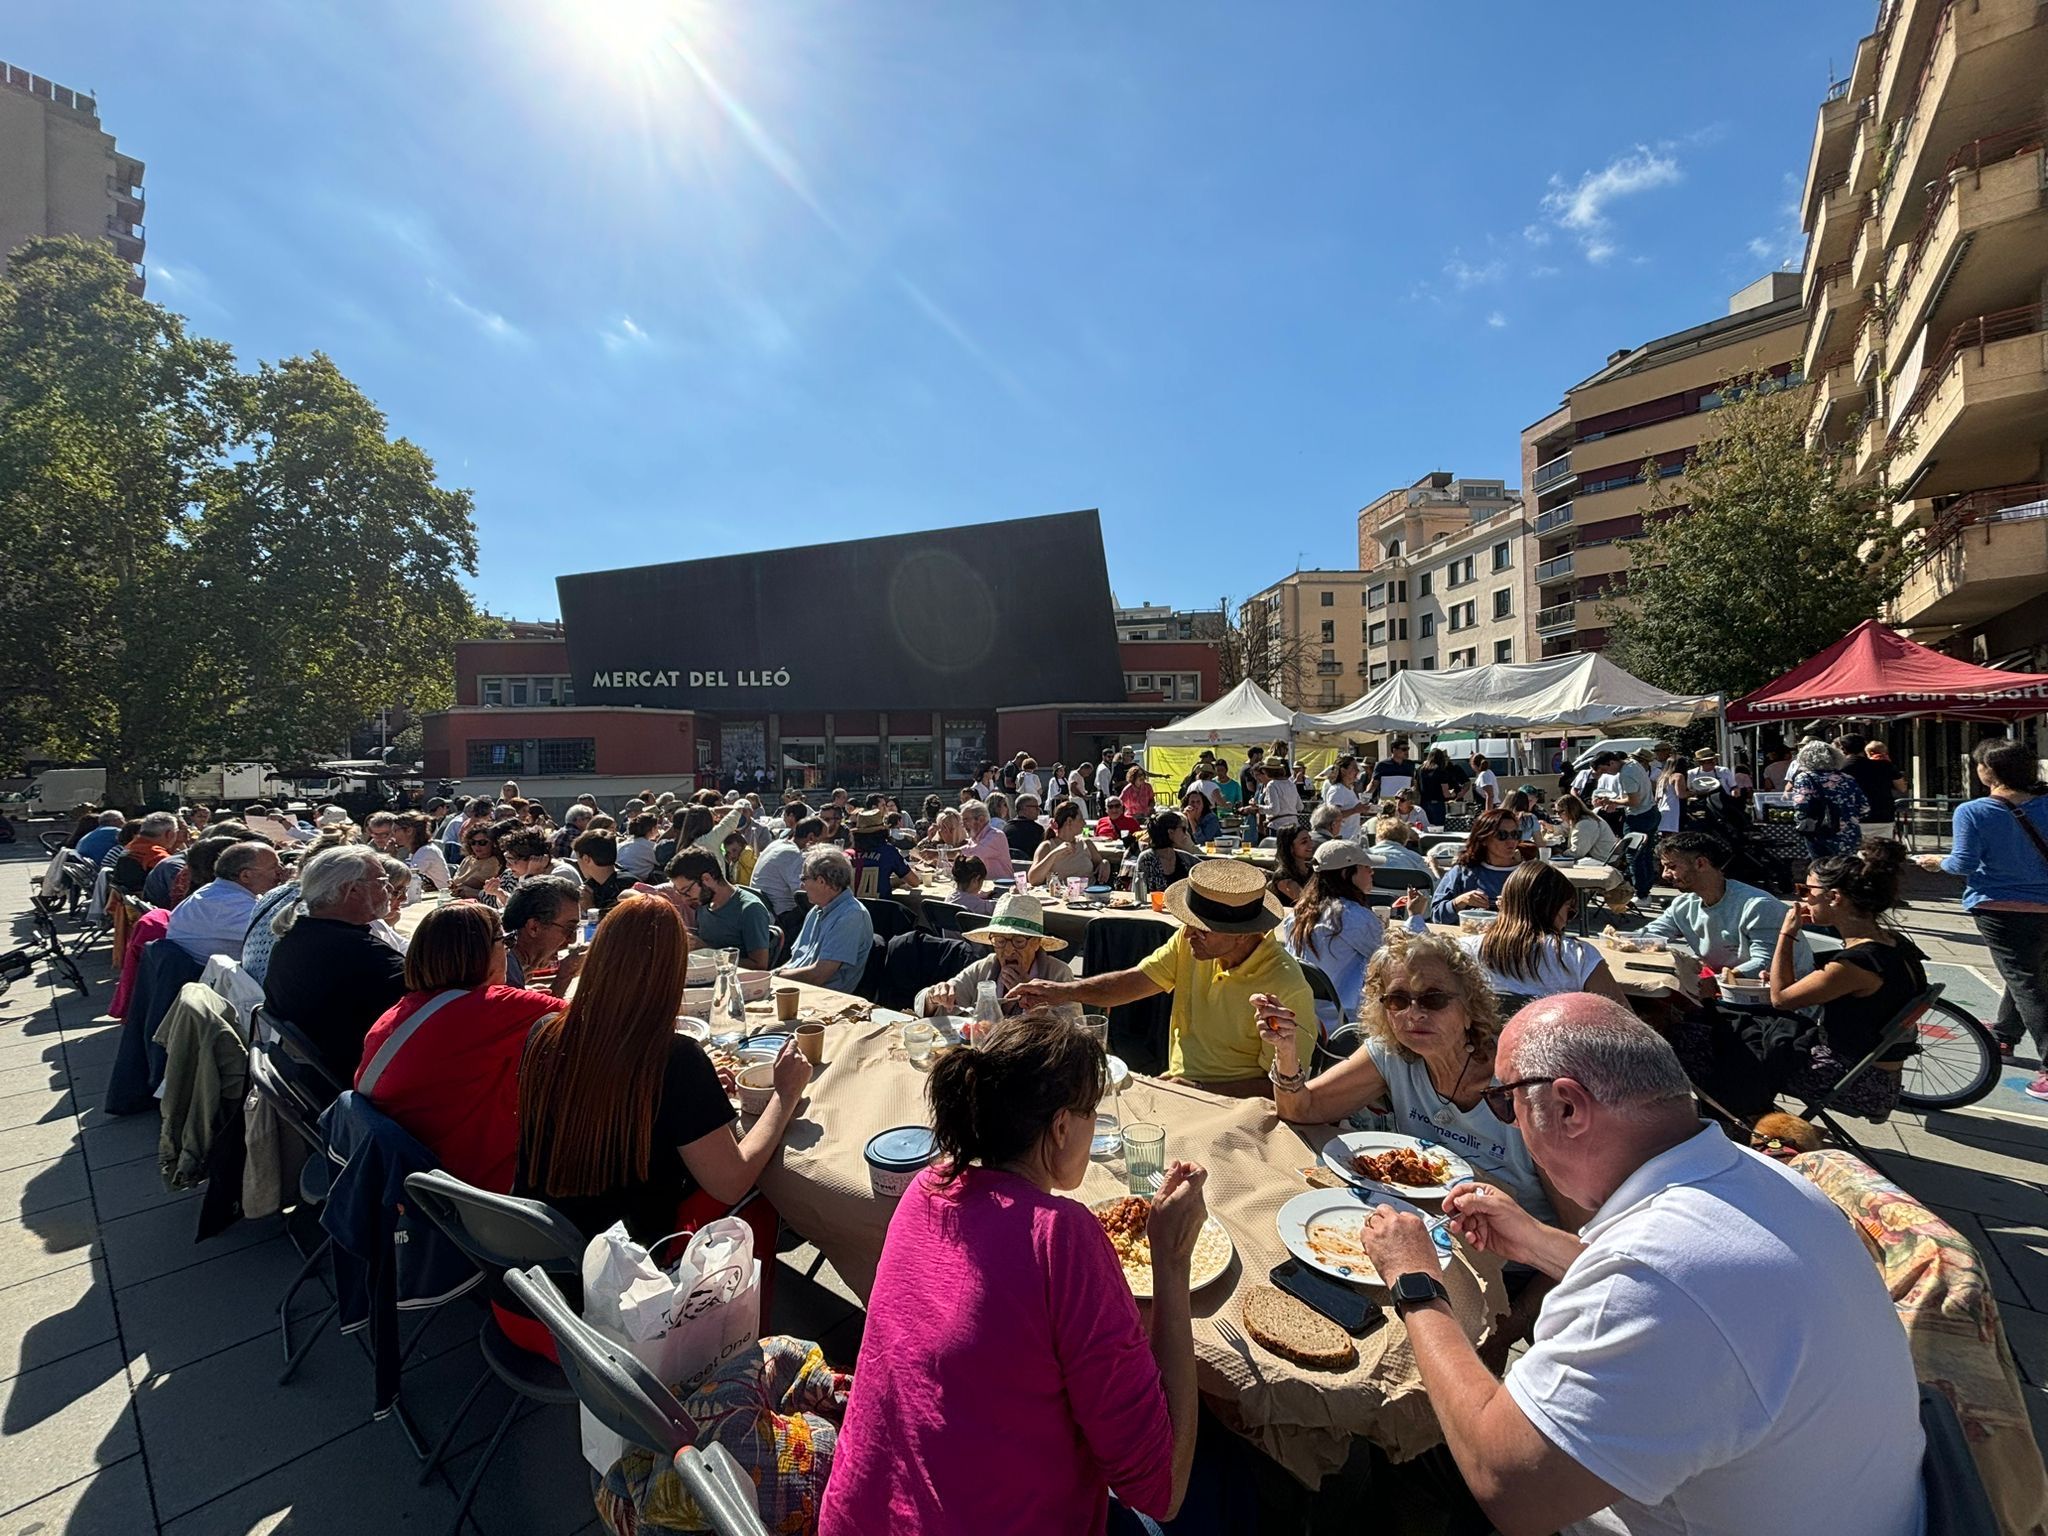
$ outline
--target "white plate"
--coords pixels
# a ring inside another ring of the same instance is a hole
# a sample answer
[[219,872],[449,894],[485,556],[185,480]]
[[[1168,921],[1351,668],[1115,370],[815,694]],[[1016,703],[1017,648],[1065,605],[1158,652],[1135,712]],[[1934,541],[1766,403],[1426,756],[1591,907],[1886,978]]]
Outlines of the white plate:
[[[1439,1199],[1456,1183],[1472,1179],[1475,1171],[1465,1159],[1441,1144],[1426,1142],[1414,1136],[1389,1132],[1349,1132],[1333,1138],[1323,1148],[1322,1161],[1329,1170],[1353,1185],[1411,1199]],[[1376,1154],[1403,1147],[1428,1152],[1444,1160],[1449,1170],[1444,1181],[1436,1185],[1408,1186],[1370,1179],[1358,1172],[1351,1160],[1358,1153]]]
[[[1388,1195],[1348,1190],[1310,1190],[1289,1200],[1276,1214],[1277,1233],[1289,1252],[1301,1262],[1335,1278],[1359,1284],[1381,1285],[1386,1284],[1362,1255],[1348,1259],[1341,1250],[1332,1250],[1328,1235],[1349,1236],[1353,1246],[1371,1208],[1377,1204],[1412,1213],[1428,1222],[1431,1218],[1410,1203]],[[1431,1229],[1441,1268],[1450,1267],[1453,1241],[1446,1227],[1436,1226]],[[1320,1252],[1316,1238],[1323,1239]]]
[[[1199,1290],[1219,1278],[1229,1269],[1235,1253],[1230,1237],[1214,1215],[1206,1218],[1197,1240],[1190,1276],[1190,1291]],[[1152,1295],[1152,1276],[1149,1264],[1137,1269],[1125,1268],[1125,1277],[1137,1299],[1149,1299]],[[1092,1203],[1090,1210],[1098,1213],[1115,1204],[1120,1196]]]

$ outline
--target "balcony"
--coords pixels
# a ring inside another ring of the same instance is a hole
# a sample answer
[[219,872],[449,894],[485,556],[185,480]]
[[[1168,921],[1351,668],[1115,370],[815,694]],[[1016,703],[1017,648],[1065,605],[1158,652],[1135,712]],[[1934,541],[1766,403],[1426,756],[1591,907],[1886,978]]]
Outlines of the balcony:
[[1928,208],[1915,241],[1905,249],[1893,283],[1895,327],[1899,335],[1915,335],[1925,326],[1943,335],[1958,317],[2002,311],[2031,297],[2040,277],[2040,253],[2048,248],[2048,202],[2043,202],[2048,170],[2044,155],[2048,124],[2037,122],[1965,145],[1955,153],[1929,195]]
[[1867,301],[1869,291],[1878,281],[1886,260],[1887,251],[1882,241],[1879,223],[1875,215],[1875,198],[1866,193],[1866,214],[1859,228],[1857,239],[1852,245],[1850,261],[1850,280],[1853,301]]
[[1810,269],[1827,267],[1847,257],[1860,220],[1864,199],[1850,188],[1846,171],[1841,171],[1821,183],[1815,190],[1815,198],[1807,229],[1806,265]]
[[1568,601],[1540,609],[1535,616],[1535,629],[1539,636],[1573,630],[1576,626],[1576,602]]
[[1853,479],[1860,484],[1875,480],[1885,464],[1887,452],[1887,432],[1883,416],[1874,408],[1859,427],[1853,445]]
[[1880,211],[1884,244],[1893,246],[1915,235],[1927,210],[1921,194],[1958,147],[2002,132],[2039,113],[2040,80],[2048,75],[2048,21],[2038,0],[1951,0],[1936,23],[1895,128],[1892,156],[1882,181]]
[[1850,263],[1846,258],[1814,274],[1809,291],[1807,328],[1801,362],[1802,377],[1814,379],[1847,357],[1853,345],[1854,328],[1862,316],[1861,296],[1849,285]]
[[1848,424],[1851,408],[1866,398],[1867,391],[1856,381],[1852,366],[1845,361],[1836,364],[1813,380],[1814,401],[1807,425],[1807,437],[1810,445],[1832,440]]
[[1568,551],[1555,557],[1541,561],[1534,567],[1534,579],[1538,585],[1543,585],[1568,578],[1573,574],[1574,558],[1572,552]]
[[1809,160],[1799,207],[1808,221],[1814,213],[1815,201],[1827,184],[1844,174],[1851,158],[1854,130],[1857,124],[1856,111],[1848,92],[1848,82],[1838,82],[1821,104],[1809,153]]
[[1927,497],[1972,490],[1987,483],[2018,483],[2037,470],[2048,411],[2048,332],[2044,332],[2042,305],[2031,304],[1962,322],[1920,373],[1912,394],[1896,413],[1888,439],[1896,454],[1892,477],[1907,495]]
[[1868,312],[1856,332],[1850,356],[1852,371],[1856,379],[1867,384],[1874,376],[1877,368],[1884,361],[1886,330],[1881,312],[1874,309]]
[[110,216],[106,224],[106,233],[122,260],[132,263],[141,262],[144,254],[144,229],[138,225],[131,228],[125,220]]
[[1317,665],[1317,675],[1330,676],[1339,675],[1343,671],[1342,664],[1334,661],[1319,661]]
[[1536,468],[1533,475],[1531,488],[1539,494],[1562,485],[1574,478],[1571,466],[1571,454],[1567,452]]
[[2032,484],[1974,493],[1944,509],[1922,538],[1916,563],[1908,572],[1893,610],[1896,623],[1917,626],[1977,624],[2048,594],[2048,485]]
[[1878,183],[1881,167],[1883,136],[1880,120],[1876,117],[1874,98],[1866,96],[1857,104],[1855,132],[1849,156],[1847,171],[1851,189],[1859,195],[1866,195]]
[[1573,520],[1573,503],[1566,502],[1538,513],[1532,525],[1532,532],[1539,537],[1571,524]]

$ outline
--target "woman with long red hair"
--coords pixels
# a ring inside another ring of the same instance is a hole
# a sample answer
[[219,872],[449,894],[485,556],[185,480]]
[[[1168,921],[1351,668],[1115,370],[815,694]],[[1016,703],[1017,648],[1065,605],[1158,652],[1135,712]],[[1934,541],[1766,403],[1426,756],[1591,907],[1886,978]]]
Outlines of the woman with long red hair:
[[775,1099],[744,1136],[735,1132],[735,1112],[708,1056],[698,1043],[674,1031],[686,982],[688,945],[682,920],[670,902],[629,894],[602,920],[582,968],[575,995],[563,1012],[539,1021],[529,1038],[520,1074],[520,1143],[517,1193],[548,1202],[589,1237],[620,1220],[642,1245],[701,1224],[738,1203],[753,1187],[791,1122],[810,1074],[810,1063],[789,1043],[775,1061]]

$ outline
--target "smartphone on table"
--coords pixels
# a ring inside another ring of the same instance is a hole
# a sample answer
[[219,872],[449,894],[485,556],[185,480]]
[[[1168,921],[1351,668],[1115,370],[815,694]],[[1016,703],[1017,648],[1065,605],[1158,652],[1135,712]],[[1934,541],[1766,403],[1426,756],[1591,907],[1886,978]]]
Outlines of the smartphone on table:
[[1277,1287],[1337,1324],[1354,1338],[1364,1338],[1384,1324],[1385,1311],[1362,1291],[1289,1258],[1269,1272],[1269,1280]]

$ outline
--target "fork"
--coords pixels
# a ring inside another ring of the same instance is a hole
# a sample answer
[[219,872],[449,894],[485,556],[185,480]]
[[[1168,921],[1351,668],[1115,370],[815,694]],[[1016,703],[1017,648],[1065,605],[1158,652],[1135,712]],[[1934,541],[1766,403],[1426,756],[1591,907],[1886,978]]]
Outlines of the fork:
[[1215,1319],[1215,1326],[1218,1333],[1224,1340],[1244,1355],[1246,1361],[1256,1372],[1259,1368],[1246,1339],[1232,1323],[1225,1319]]

